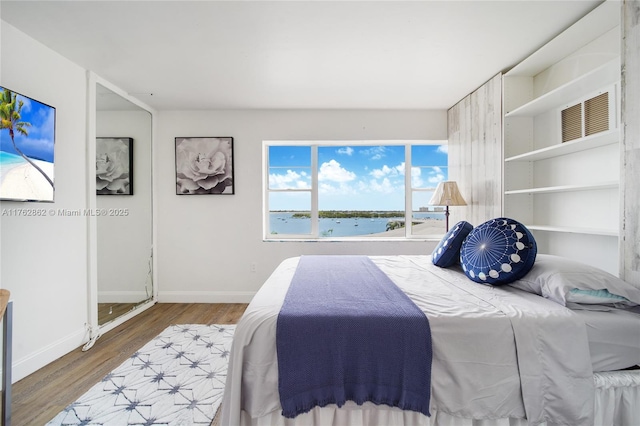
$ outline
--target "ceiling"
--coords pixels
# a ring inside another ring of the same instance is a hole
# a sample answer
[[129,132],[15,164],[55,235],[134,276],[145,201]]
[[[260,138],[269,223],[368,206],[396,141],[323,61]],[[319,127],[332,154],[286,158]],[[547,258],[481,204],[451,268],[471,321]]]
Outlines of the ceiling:
[[521,0],[485,1],[199,1],[2,1],[0,7],[2,20],[158,110],[235,109],[447,109],[499,72],[511,67],[597,6],[601,1],[572,0],[566,1]]

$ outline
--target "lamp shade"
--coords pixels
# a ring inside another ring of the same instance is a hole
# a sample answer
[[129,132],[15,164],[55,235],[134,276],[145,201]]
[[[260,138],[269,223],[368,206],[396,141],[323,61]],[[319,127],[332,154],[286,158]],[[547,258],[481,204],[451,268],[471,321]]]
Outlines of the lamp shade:
[[443,206],[463,206],[467,204],[461,194],[455,181],[445,181],[439,183],[428,205]]

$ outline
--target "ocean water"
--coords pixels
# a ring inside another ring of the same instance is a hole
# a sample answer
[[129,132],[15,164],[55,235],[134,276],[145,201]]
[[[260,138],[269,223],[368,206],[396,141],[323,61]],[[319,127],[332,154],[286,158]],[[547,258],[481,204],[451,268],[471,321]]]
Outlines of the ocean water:
[[19,155],[12,154],[4,151],[0,151],[0,166],[9,165],[13,165],[22,163],[27,162]]
[[[388,221],[400,220],[404,220],[404,217],[390,218],[385,217],[383,218],[319,218],[319,235],[322,237],[339,237],[374,234],[385,232]],[[311,220],[307,218],[292,218],[293,212],[272,212],[270,215],[270,229],[272,234],[307,234],[311,232]],[[413,218],[431,218],[444,220],[444,213],[413,212]]]
[[15,167],[27,163],[21,156],[8,153],[0,150],[0,182],[2,182],[7,174]]

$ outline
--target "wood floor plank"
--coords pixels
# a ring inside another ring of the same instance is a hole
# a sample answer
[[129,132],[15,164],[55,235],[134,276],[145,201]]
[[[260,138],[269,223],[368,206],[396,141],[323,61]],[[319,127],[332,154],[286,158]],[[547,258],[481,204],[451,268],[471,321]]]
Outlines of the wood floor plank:
[[105,324],[127,313],[136,307],[147,301],[136,303],[98,303],[98,324],[101,325]]
[[245,310],[248,304],[162,304],[155,305],[100,337],[92,348],[84,353],[80,347],[12,385],[12,424],[17,426],[44,425],[68,405],[77,399],[108,373],[120,365],[137,350],[143,346],[170,325],[179,324],[236,324]]

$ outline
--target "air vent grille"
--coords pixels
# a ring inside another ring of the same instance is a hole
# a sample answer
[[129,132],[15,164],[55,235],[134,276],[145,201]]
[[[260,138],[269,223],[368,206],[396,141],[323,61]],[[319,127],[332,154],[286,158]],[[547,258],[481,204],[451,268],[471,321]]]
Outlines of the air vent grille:
[[562,110],[562,142],[570,141],[582,137],[582,104],[578,104]]
[[567,142],[583,137],[610,130],[612,117],[610,113],[610,91],[605,92],[571,106],[561,111],[561,120],[562,142]]
[[586,100],[584,104],[585,108],[585,136],[590,135],[604,131],[609,130],[609,97],[607,92],[606,92],[593,98]]

